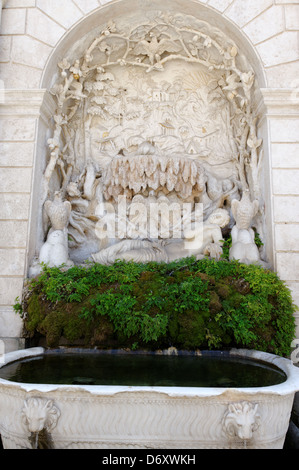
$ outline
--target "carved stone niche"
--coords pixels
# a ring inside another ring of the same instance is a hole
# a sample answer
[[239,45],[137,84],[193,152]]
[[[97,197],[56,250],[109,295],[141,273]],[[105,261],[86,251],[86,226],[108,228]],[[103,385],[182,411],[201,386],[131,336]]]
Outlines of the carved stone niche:
[[[234,227],[233,201],[240,201],[245,193],[262,208],[259,181],[262,141],[257,138],[256,122],[253,101],[256,77],[234,42],[218,29],[191,16],[154,12],[147,18],[117,24],[112,20],[92,37],[82,56],[74,58],[73,54],[58,63],[59,77],[51,90],[57,102],[57,110],[53,118],[55,126],[53,137],[48,141],[49,159],[43,177],[42,203],[44,207],[44,225],[47,260],[48,265],[59,265],[59,256],[51,256],[61,252],[61,261],[68,266],[88,259],[108,264],[120,259],[168,261],[190,255],[220,257],[222,250],[222,238]],[[56,217],[52,210],[52,220],[64,220],[64,225],[55,228],[47,214],[52,202],[58,212]],[[246,230],[251,230],[252,223],[259,224],[263,216],[258,207]],[[60,243],[59,250],[48,249],[55,239]]]

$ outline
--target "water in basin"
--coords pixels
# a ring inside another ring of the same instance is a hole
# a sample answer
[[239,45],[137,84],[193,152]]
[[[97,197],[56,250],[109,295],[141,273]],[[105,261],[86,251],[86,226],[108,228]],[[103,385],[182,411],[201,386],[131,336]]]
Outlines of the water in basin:
[[269,363],[238,357],[206,354],[201,356],[187,355],[172,356],[162,355],[128,354],[70,353],[52,353],[12,363],[0,369],[0,378],[20,383],[90,385],[158,386],[193,387],[262,387],[280,384],[286,380],[286,376],[283,371]]

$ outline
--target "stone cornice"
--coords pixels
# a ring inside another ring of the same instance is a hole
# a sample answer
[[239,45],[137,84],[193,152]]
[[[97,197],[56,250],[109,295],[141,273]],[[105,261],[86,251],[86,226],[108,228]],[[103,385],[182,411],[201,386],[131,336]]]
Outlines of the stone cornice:
[[0,116],[27,117],[36,118],[40,117],[45,120],[48,121],[55,112],[55,101],[51,94],[45,89],[40,89],[36,90],[2,90],[2,99],[0,103]]
[[289,89],[276,89],[264,88],[260,90],[260,98],[257,104],[257,114],[261,115],[265,115],[279,117],[299,117],[299,88]]

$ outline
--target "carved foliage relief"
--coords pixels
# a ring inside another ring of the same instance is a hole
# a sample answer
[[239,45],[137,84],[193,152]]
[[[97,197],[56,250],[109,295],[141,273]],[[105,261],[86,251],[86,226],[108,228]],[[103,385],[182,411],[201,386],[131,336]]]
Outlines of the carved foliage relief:
[[[168,203],[202,203],[204,222],[217,209],[225,209],[230,215],[232,225],[231,202],[235,199],[240,200],[243,192],[249,190],[252,200],[260,197],[258,183],[261,142],[257,137],[256,124],[257,120],[252,106],[255,81],[254,74],[239,51],[236,44],[219,30],[193,17],[158,12],[154,18],[131,28],[119,26],[111,20],[91,42],[83,56],[74,60],[65,59],[58,63],[59,79],[51,90],[57,102],[57,110],[54,119],[55,127],[53,136],[49,141],[49,159],[43,177],[42,203],[53,200],[55,190],[62,202],[68,201],[70,208],[66,219],[61,249],[69,249],[71,258],[79,263],[115,243],[97,236],[96,225],[101,217],[100,203],[116,204],[119,196],[124,196],[129,205],[137,195],[148,203],[150,197],[157,201],[161,197]],[[60,224],[47,216],[48,210],[44,210],[44,230]]]

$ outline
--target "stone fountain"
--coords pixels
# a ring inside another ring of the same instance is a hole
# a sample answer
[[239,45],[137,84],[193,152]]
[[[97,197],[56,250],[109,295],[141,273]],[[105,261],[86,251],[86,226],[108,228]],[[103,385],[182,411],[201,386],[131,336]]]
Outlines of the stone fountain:
[[[16,382],[0,378],[0,429],[4,448],[9,449],[47,448],[58,449],[178,449],[282,449],[288,428],[294,396],[299,387],[299,370],[287,359],[261,352],[244,350],[230,350],[230,357],[237,357],[241,360],[258,360],[275,367],[285,374],[285,379],[281,384],[262,387],[201,387],[94,385],[69,385],[26,383]],[[44,355],[42,347],[6,354],[6,365],[18,360],[36,360]]]
[[[253,70],[232,39],[215,27],[191,16],[151,11],[143,21],[135,18],[118,24],[112,21],[100,28],[78,58],[75,45],[58,65],[58,77],[50,90],[56,102],[56,111],[53,117],[54,132],[48,142],[48,157],[42,180],[41,201],[43,240],[29,271],[31,277],[40,274],[41,263],[66,268],[89,261],[111,265],[117,259],[141,262],[153,261],[166,262],[192,255],[199,259],[206,256],[216,259],[221,257],[224,236],[232,236],[230,259],[265,265],[267,260],[255,244],[255,230],[263,240],[264,202],[260,185],[262,161],[262,143],[257,134],[257,118],[254,100],[256,85]],[[56,448],[109,448],[113,447],[194,448],[282,448],[295,392],[298,388],[298,375],[289,361],[263,353],[239,351],[235,353],[276,363],[287,375],[287,381],[280,386],[246,390],[226,388],[210,389],[111,387],[17,384],[0,379],[0,427],[5,448],[24,448],[37,445],[36,437],[41,433]],[[8,360],[43,354],[42,349],[14,353]],[[160,422],[158,435],[155,420]]]

